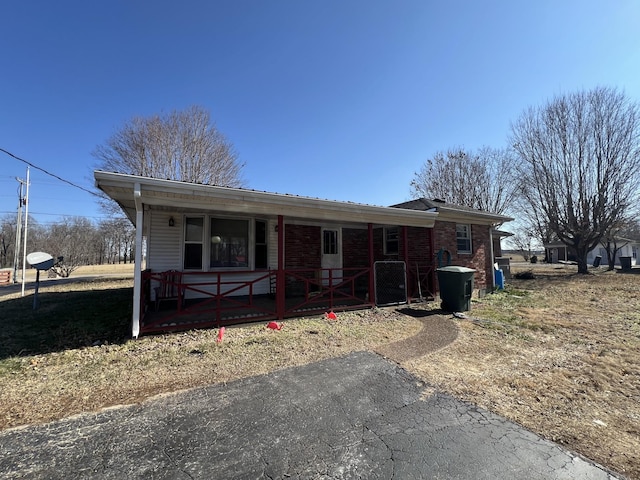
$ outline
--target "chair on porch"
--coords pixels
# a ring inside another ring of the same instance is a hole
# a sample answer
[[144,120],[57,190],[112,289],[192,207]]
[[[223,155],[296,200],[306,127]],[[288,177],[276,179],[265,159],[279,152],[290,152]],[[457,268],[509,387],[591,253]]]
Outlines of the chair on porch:
[[179,308],[181,302],[183,301],[184,291],[182,284],[182,272],[175,270],[171,270],[160,273],[161,278],[159,285],[154,288],[155,292],[155,307],[156,311],[159,310],[160,304],[163,301],[167,300],[172,301],[176,301]]

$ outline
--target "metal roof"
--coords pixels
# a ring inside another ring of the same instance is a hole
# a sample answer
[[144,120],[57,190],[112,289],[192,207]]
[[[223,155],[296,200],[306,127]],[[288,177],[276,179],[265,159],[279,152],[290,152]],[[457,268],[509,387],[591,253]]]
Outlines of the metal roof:
[[[282,215],[286,217],[304,220],[343,222],[348,223],[370,223],[378,225],[392,225],[425,227],[432,228],[438,213],[407,208],[377,206],[365,204],[321,199],[294,195],[274,193],[246,189],[206,185],[101,171],[95,171],[94,176],[97,187],[118,203],[131,221],[135,223],[136,200],[151,209],[182,211],[210,211],[230,213],[273,216]],[[135,197],[135,191],[139,191],[139,196]]]
[[437,212],[439,215],[438,220],[447,221],[467,221],[470,223],[495,225],[505,223],[513,220],[513,218],[480,210],[465,206],[448,203],[438,199],[431,200],[424,198],[419,198],[391,206],[394,208],[400,208],[431,212]]

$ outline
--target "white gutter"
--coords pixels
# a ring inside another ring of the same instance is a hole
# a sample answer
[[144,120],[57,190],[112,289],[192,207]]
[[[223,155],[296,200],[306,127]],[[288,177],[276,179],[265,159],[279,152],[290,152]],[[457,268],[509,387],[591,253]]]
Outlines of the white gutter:
[[490,228],[489,231],[490,244],[491,266],[491,276],[492,292],[495,291],[496,284],[495,279],[495,267],[493,241],[493,228]]

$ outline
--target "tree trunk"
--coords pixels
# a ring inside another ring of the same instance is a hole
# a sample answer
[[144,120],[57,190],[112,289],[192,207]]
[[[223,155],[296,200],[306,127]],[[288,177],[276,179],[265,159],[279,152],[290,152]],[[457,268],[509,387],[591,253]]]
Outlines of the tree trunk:
[[576,257],[576,261],[578,266],[578,274],[585,274],[589,273],[588,270],[587,256],[588,254],[587,248],[583,246],[579,246],[573,248]]

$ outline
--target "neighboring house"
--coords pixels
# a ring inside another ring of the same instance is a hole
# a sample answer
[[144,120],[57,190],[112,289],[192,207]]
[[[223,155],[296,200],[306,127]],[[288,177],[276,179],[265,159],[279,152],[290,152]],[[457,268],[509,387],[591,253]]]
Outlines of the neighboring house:
[[[614,264],[621,265],[620,257],[630,257],[632,266],[638,264],[638,252],[640,248],[640,242],[631,239],[619,238],[615,240],[618,248],[614,262]],[[601,261],[600,265],[607,265],[608,259],[606,249],[606,242],[603,242],[587,254],[587,262],[589,265],[593,265],[597,256],[601,256]]]
[[[572,254],[566,245],[559,241],[555,241],[544,244],[546,258],[548,263],[572,262],[576,261],[575,255]],[[620,247],[616,254],[615,264],[620,265],[620,257],[631,257],[631,265],[637,265],[638,253],[640,249],[640,242],[628,239],[621,238],[616,240],[617,246]],[[596,256],[601,256],[600,265],[607,265],[608,259],[605,247],[607,243],[601,243],[587,254],[587,265],[594,265],[596,261]]]
[[[384,207],[233,188],[213,186],[95,171],[96,186],[118,203],[136,228],[134,294],[132,337],[144,333],[205,327],[272,319],[406,302],[419,298],[434,299],[437,291],[435,268],[446,263],[476,268],[475,287],[481,289],[492,289],[493,228],[511,218],[435,202],[417,201],[390,207]],[[143,249],[146,263],[143,270]]]
[[545,251],[545,258],[548,263],[556,263],[572,261],[576,260],[574,255],[570,254],[567,246],[563,243],[558,240],[543,244]]

